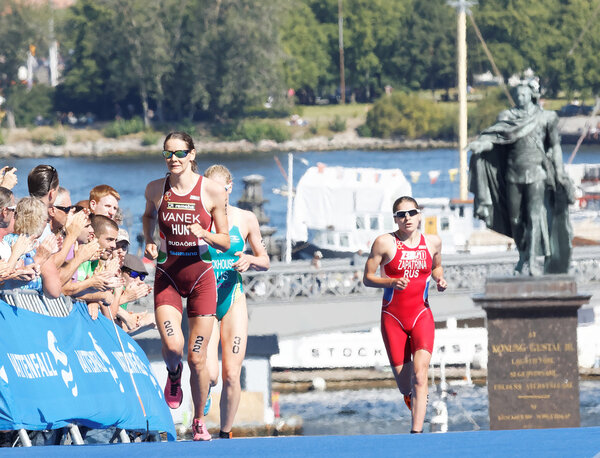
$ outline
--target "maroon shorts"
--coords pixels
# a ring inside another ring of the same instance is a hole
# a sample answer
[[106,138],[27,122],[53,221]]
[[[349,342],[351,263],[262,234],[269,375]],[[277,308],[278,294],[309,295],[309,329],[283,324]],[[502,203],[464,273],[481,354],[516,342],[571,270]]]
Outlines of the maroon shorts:
[[183,313],[182,297],[187,297],[187,317],[206,316],[216,315],[217,294],[216,279],[212,268],[206,270],[198,277],[189,294],[182,293],[170,276],[159,268],[157,268],[155,277],[154,288],[154,299],[155,309],[163,305],[167,305],[175,307],[181,313]]
[[383,309],[381,317],[381,331],[390,362],[394,367],[402,365],[411,361],[411,355],[418,350],[426,350],[430,353],[433,353],[435,325],[431,311],[427,306],[422,311],[411,324],[410,329],[404,327],[401,320],[393,314]]

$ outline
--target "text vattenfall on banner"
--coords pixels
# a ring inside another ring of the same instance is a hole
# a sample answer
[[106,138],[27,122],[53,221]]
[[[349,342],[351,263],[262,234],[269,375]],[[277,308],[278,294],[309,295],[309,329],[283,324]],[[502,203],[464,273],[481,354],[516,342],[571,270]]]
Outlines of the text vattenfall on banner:
[[24,428],[30,430],[55,429],[74,423],[94,428],[116,427],[129,430],[146,430],[146,419],[129,374],[131,370],[144,407],[150,431],[165,431],[171,441],[177,437],[170,412],[164,400],[162,390],[151,371],[147,357],[135,341],[122,330],[118,330],[125,352],[121,348],[112,323],[101,315],[97,320],[92,320],[84,304],[76,303],[68,317],[49,317],[11,306],[0,300],[0,430]]

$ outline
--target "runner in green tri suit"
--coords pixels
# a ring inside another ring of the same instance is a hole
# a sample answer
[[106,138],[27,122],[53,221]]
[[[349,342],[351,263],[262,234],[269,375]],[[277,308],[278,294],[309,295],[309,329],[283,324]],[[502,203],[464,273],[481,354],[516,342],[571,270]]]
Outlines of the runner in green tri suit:
[[[209,246],[209,251],[211,256],[217,284],[217,291],[218,295],[216,317],[220,322],[225,316],[235,301],[243,292],[242,278],[240,273],[232,265],[239,260],[238,253],[243,253],[245,246],[245,242],[241,234],[238,221],[233,221],[229,231],[231,245],[228,251],[222,252]],[[239,217],[239,212],[236,212],[236,216]]]
[[[220,438],[230,438],[235,415],[237,411],[241,394],[240,373],[246,350],[248,319],[245,295],[243,291],[241,273],[249,269],[264,271],[270,267],[270,260],[263,242],[257,218],[252,212],[228,206],[229,233],[231,245],[229,250],[223,252],[209,247],[218,288],[217,313],[208,346],[207,363],[212,387],[216,385],[219,373],[218,346],[221,340],[222,356],[222,376],[223,384],[220,403]],[[231,174],[227,168],[221,165],[213,165],[205,171],[204,176],[224,186],[229,197],[233,184]],[[253,255],[243,253],[246,241],[250,245]],[[210,397],[205,410],[206,415],[210,406]]]

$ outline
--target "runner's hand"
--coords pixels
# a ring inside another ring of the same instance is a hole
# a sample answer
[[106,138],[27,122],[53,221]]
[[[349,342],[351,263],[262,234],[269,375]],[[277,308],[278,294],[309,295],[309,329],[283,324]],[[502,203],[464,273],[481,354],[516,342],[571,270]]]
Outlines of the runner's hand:
[[203,239],[204,239],[209,232],[203,228],[197,223],[192,224],[187,226],[190,231],[197,237]]
[[145,257],[149,258],[150,259],[156,259],[158,256],[158,249],[156,244],[154,243],[147,243],[145,249]]
[[437,289],[439,292],[443,292],[447,287],[448,285],[445,279],[443,278],[442,278],[437,281]]
[[235,270],[239,272],[243,272],[247,271],[250,267],[250,263],[247,255],[240,251],[233,254],[239,258],[232,266]]
[[389,287],[399,290],[404,290],[408,285],[410,281],[408,278],[404,277],[400,278],[395,278],[391,279],[392,281]]

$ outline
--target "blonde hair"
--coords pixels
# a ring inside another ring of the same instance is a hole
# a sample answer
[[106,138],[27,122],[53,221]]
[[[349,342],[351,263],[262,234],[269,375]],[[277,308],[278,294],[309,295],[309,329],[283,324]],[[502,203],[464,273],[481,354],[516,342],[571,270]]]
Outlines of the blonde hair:
[[207,168],[204,173],[204,177],[210,178],[216,175],[220,175],[224,177],[227,183],[231,183],[233,179],[232,175],[228,168],[223,165],[219,164],[215,164]]
[[47,223],[48,217],[47,206],[40,199],[33,197],[25,197],[20,199],[16,206],[14,225],[14,233],[21,234],[32,235],[37,237],[41,235]]

